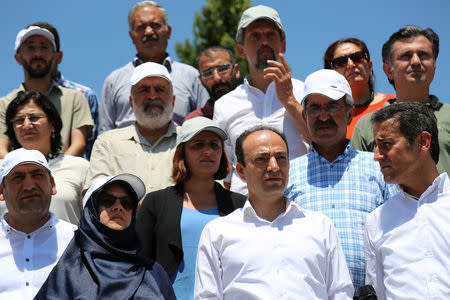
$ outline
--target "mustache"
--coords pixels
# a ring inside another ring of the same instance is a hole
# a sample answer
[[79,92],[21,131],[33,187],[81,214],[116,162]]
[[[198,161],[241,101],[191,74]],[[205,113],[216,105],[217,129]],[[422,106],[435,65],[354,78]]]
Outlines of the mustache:
[[46,64],[48,62],[41,58],[34,58],[32,59],[31,59],[30,63],[37,62],[41,62]]
[[147,100],[146,99],[142,105],[143,112],[144,111],[146,111],[151,106],[155,106],[155,105],[163,111],[165,110],[165,107],[164,102],[159,99],[153,99],[155,100],[148,99]]
[[158,41],[159,39],[159,38],[156,34],[152,34],[150,35],[146,35],[141,39],[142,43],[144,43],[150,40]]
[[266,45],[262,45],[257,51],[257,55],[258,57],[262,55],[262,52],[267,50],[270,51],[270,55],[269,57],[265,57],[265,59],[268,59],[275,60],[275,54],[274,50],[270,47]]
[[320,127],[324,126],[326,127],[333,128],[337,127],[337,125],[333,120],[329,119],[325,121],[317,120],[314,124],[314,130],[316,130]]

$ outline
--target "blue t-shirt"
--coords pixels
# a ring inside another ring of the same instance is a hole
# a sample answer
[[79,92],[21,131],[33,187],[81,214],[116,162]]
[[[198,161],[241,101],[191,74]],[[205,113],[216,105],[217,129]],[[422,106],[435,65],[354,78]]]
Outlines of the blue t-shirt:
[[199,210],[183,207],[180,223],[182,241],[182,245],[184,256],[183,260],[178,267],[177,272],[172,276],[173,288],[178,300],[192,300],[194,296],[195,269],[198,246],[201,233],[205,225],[212,220],[219,217],[219,212],[217,207],[211,209]]

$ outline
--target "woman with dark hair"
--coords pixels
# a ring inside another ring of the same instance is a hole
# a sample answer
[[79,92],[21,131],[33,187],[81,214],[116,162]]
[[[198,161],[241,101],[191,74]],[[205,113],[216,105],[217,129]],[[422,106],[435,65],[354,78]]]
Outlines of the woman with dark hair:
[[213,121],[204,117],[196,117],[184,122],[177,136],[177,145],[173,160],[172,178],[176,185],[150,193],[145,197],[138,213],[136,228],[143,245],[142,254],[159,262],[171,277],[177,299],[193,299],[193,293],[195,277],[195,266],[198,243],[202,229],[209,221],[232,212],[237,208],[242,207],[246,199],[243,195],[231,192],[223,188],[215,179],[221,180],[228,174],[230,167],[224,151],[224,146],[223,142],[227,137],[226,133]]
[[137,176],[130,174],[121,174],[114,176],[99,178],[93,182],[83,199],[84,210],[74,237],[34,299],[176,299],[168,276],[159,264],[138,254],[140,247],[140,243],[134,228],[136,212],[138,201],[145,195],[145,185]]
[[78,223],[81,213],[82,188],[89,165],[88,161],[82,158],[60,153],[62,147],[61,136],[62,121],[57,110],[48,97],[41,93],[33,91],[19,92],[16,98],[8,105],[5,116],[7,128],[6,134],[10,140],[12,149],[16,149],[21,148],[37,150],[41,152],[47,159],[56,183],[57,193],[53,196],[51,201],[50,210],[59,218],[74,224]]
[[333,42],[327,49],[324,55],[324,69],[332,69],[343,75],[346,78],[350,85],[355,108],[353,118],[347,129],[347,138],[351,139],[355,125],[360,118],[364,115],[382,108],[384,104],[387,100],[395,98],[394,94],[382,94],[374,91],[374,79],[373,66],[367,46],[364,42],[356,38],[346,38]]

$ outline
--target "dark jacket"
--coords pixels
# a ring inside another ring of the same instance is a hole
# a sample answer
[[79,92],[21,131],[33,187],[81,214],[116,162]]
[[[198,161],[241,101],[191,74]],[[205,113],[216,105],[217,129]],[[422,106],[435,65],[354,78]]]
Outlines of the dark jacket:
[[[184,192],[182,183],[165,189],[149,193],[145,198],[137,214],[136,227],[137,232],[142,244],[141,254],[159,262],[171,277],[174,273],[183,259],[183,255],[180,223],[183,204],[183,196]],[[243,206],[247,197],[240,194],[232,192],[223,188],[220,184],[215,183],[215,192],[220,216],[224,216]]]
[[135,216],[134,211],[130,227],[123,230],[114,230],[101,223],[99,219],[99,210],[97,204],[98,192],[91,196],[87,202],[74,237],[36,296],[35,299],[154,299],[176,299],[168,275],[159,264],[145,257],[138,255],[140,244],[134,228]]

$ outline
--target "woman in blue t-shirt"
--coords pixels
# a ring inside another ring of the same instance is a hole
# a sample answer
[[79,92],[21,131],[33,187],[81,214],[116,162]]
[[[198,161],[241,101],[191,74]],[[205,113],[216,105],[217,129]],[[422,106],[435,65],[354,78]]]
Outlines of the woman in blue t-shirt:
[[149,193],[144,199],[137,216],[136,229],[142,243],[142,254],[159,262],[171,277],[177,299],[193,299],[193,293],[195,277],[195,267],[198,242],[204,226],[213,219],[230,213],[244,204],[246,198],[242,195],[228,191],[215,181],[225,178],[230,169],[228,160],[225,154],[223,141],[227,139],[226,133],[212,120],[202,117],[198,117],[185,121],[177,136],[177,146],[173,160],[172,179],[176,184],[165,189]]

